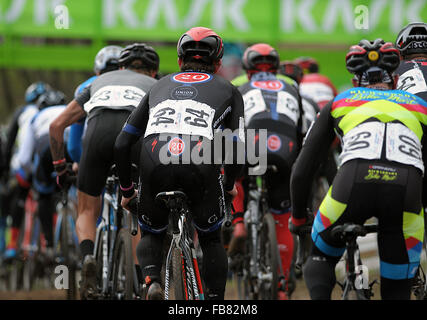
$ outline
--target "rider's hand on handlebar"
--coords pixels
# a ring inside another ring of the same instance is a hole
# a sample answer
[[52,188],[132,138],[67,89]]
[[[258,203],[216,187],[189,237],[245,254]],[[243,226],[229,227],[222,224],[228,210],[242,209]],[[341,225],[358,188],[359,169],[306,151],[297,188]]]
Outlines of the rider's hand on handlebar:
[[128,206],[129,202],[134,198],[137,197],[138,193],[136,189],[134,193],[131,197],[127,198],[123,196],[122,195],[121,206],[124,208],[129,211],[130,211],[130,208]]
[[233,189],[229,191],[226,192],[232,196],[232,199],[234,199],[238,194],[237,188],[235,184],[234,183]]
[[291,233],[292,233],[299,236],[308,234],[311,232],[311,228],[313,224],[313,219],[314,221],[313,215],[311,212],[311,210],[307,209],[307,213],[306,220],[304,223],[298,225],[293,223],[293,217],[289,218],[288,226]]
[[63,168],[59,169],[59,171],[56,167],[57,173],[56,182],[58,186],[62,189],[68,189],[71,185],[73,180],[69,178],[72,176],[76,176],[75,175],[71,168],[71,164],[66,163]]

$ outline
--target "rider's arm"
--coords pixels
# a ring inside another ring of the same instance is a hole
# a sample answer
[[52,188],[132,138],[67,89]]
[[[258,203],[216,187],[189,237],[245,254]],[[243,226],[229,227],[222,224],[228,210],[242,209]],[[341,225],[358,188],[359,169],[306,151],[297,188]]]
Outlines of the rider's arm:
[[290,184],[291,188],[292,218],[294,225],[300,225],[306,223],[306,210],[311,187],[314,176],[321,163],[327,158],[329,148],[335,136],[333,124],[333,119],[330,112],[332,103],[330,103],[324,107],[308,132],[301,151],[293,167],[292,171]]
[[131,149],[132,147],[144,133],[149,119],[149,103],[148,105],[149,94],[146,94],[141,101],[138,107],[132,112],[116,140],[114,150],[114,157],[120,182],[122,193],[125,198],[130,198],[134,193],[134,191],[131,173]]
[[[244,128],[244,104],[242,96],[236,87],[233,87],[233,95],[231,105],[232,109],[230,114],[225,118],[225,127],[232,130],[235,134],[236,132],[238,136],[233,139],[233,150],[244,150],[245,137]],[[233,156],[234,162],[233,164],[224,164],[224,187],[225,191],[230,191],[233,189],[236,177],[238,176],[244,164],[238,164],[236,160],[240,157],[236,154]],[[243,143],[243,146],[238,147]]]
[[85,101],[88,101],[90,97],[90,91],[88,97],[85,89],[80,96],[69,103],[66,108],[50,125],[49,131],[50,137],[50,147],[53,161],[65,159],[64,152],[64,132],[67,127],[76,122],[84,116],[85,112],[82,106],[84,105]]
[[33,124],[34,117],[28,124],[28,127],[25,133],[22,144],[20,144],[17,155],[19,166],[18,171],[14,173],[17,175],[18,181],[28,181],[30,175],[34,149],[35,147],[35,136]]
[[15,142],[19,128],[19,125],[18,120],[24,109],[25,108],[20,108],[19,110],[15,112],[6,133],[6,142],[4,147],[5,165],[9,166],[12,155],[12,153]]
[[422,149],[422,154],[424,166],[424,168],[423,185],[422,200],[423,208],[426,208],[427,206],[427,171],[426,173],[427,167],[427,140],[425,137],[424,139]]

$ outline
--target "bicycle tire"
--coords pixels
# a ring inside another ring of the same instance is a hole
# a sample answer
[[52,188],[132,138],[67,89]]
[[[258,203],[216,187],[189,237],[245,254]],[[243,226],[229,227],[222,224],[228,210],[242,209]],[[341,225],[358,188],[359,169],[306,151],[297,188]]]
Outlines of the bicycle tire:
[[179,248],[174,248],[172,251],[172,282],[174,290],[174,300],[188,300],[186,292],[186,277],[184,269],[184,264],[182,252]]
[[260,265],[260,271],[266,271],[271,274],[271,279],[268,283],[264,282],[260,289],[259,296],[260,300],[277,300],[278,288],[279,259],[277,247],[277,241],[276,234],[275,221],[273,217],[270,213],[264,214],[260,235],[260,246],[261,250]]
[[[97,284],[97,292],[102,293],[103,289],[103,239],[105,232],[108,232],[103,228],[102,228],[97,236],[99,236],[98,237],[95,250],[95,256],[97,272],[96,280]],[[106,298],[100,294],[98,298],[99,299],[101,299]]]
[[71,257],[72,251],[72,239],[70,239],[71,232],[68,219],[68,215],[64,213],[61,223],[61,231],[60,242],[61,254],[68,269],[68,276],[69,274],[68,283],[68,289],[66,289],[66,296],[67,300],[75,300],[77,297],[76,272],[76,267]]
[[118,234],[113,252],[112,292],[113,298],[129,300],[133,298],[134,279],[133,278],[134,274],[133,270],[134,266],[132,251],[132,246],[131,237],[127,229],[121,229]]
[[174,292],[175,296],[175,300],[194,300],[196,299],[193,287],[193,284],[190,273],[189,268],[193,268],[194,273],[195,271],[192,262],[191,258],[187,256],[185,252],[178,248],[174,248],[172,254],[173,280]]

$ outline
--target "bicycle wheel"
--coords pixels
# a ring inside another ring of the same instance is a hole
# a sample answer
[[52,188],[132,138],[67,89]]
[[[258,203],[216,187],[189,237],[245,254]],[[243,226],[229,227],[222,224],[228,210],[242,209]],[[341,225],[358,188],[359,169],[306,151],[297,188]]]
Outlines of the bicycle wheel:
[[277,247],[277,243],[275,225],[275,221],[271,214],[268,213],[264,215],[260,235],[260,269],[262,276],[262,280],[259,295],[260,300],[277,300],[278,284],[278,279],[279,259]]
[[174,248],[172,254],[173,281],[175,300],[194,300],[196,299],[192,281],[191,276],[190,268],[192,268],[192,263],[191,261],[182,250],[178,248]]
[[128,229],[121,229],[118,234],[113,253],[113,271],[112,275],[113,279],[112,294],[114,298],[120,299],[124,299],[128,300],[133,298],[133,287],[134,265],[132,251],[132,247],[131,238]]
[[61,255],[68,269],[68,273],[69,277],[68,282],[68,289],[66,289],[66,296],[67,300],[75,300],[77,297],[76,272],[76,264],[72,256],[74,250],[73,245],[73,241],[71,238],[71,227],[69,224],[68,215],[64,213],[61,223],[61,234],[60,241]]

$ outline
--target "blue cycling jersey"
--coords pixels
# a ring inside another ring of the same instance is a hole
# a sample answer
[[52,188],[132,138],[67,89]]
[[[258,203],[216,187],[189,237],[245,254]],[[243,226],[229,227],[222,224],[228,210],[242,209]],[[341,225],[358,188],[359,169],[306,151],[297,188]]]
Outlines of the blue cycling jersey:
[[[82,150],[82,136],[84,131],[85,121],[86,118],[82,118],[79,122],[73,124],[70,129],[69,138],[67,144],[67,151],[71,158],[75,162],[79,162],[81,156]],[[93,76],[88,79],[77,87],[76,91],[74,96],[76,97],[88,86],[97,78],[97,76]]]

